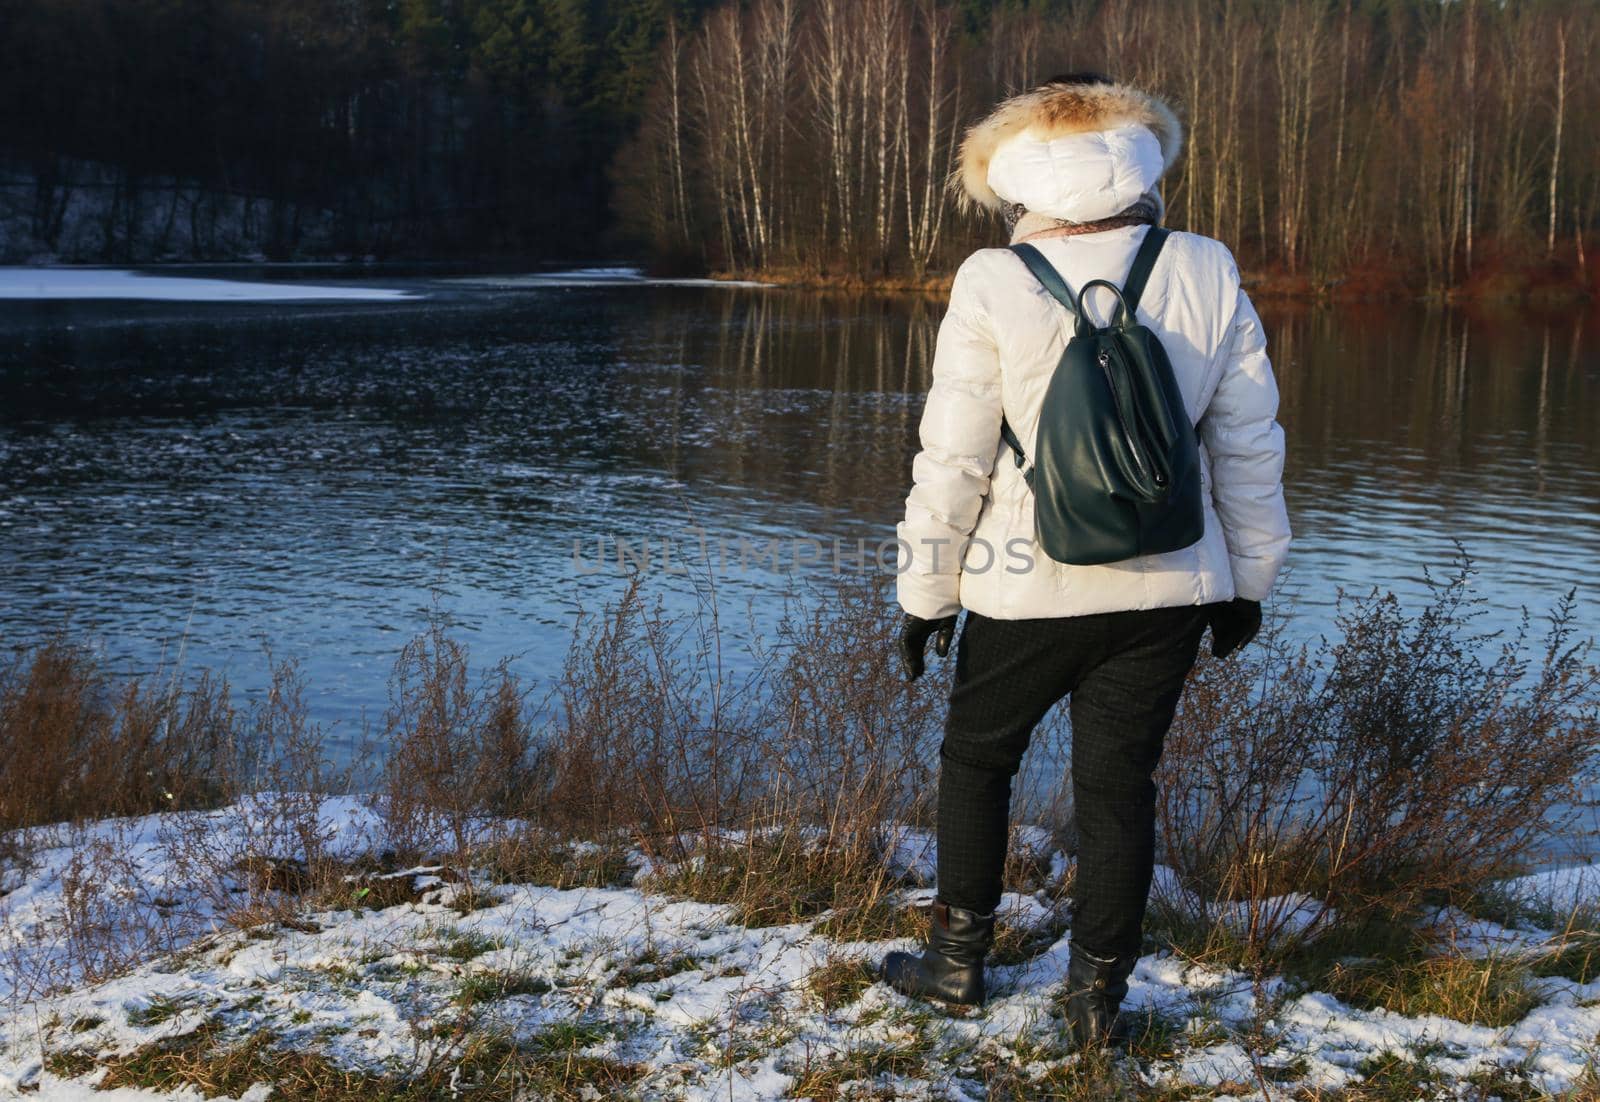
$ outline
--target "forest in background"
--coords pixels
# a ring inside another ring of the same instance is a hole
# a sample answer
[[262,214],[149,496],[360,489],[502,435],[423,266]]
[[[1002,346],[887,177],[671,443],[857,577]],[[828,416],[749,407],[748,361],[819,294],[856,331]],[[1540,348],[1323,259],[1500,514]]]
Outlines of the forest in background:
[[355,257],[598,256],[611,223],[606,169],[618,144],[634,129],[667,22],[694,23],[706,0],[0,0],[0,259],[130,260]]
[[1600,89],[1589,61],[1600,37],[1600,10],[1588,2],[1377,0],[1094,0],[992,5],[982,12],[935,0],[750,0],[718,7],[693,32],[669,32],[639,133],[623,158],[627,216],[649,215],[639,227],[658,253],[727,270],[874,280],[949,271],[973,248],[999,243],[996,219],[957,217],[943,189],[962,130],[1000,98],[1065,70],[1099,70],[1156,92],[1174,104],[1188,129],[1187,154],[1163,182],[1170,225],[1223,238],[1253,272],[1308,289],[1444,288],[1529,282],[1589,283],[1585,242],[1600,203]]
[[1303,289],[1518,289],[1534,284],[1593,285],[1585,248],[1600,206],[1600,84],[1587,60],[1600,44],[1600,13],[1586,0],[1002,0],[141,0],[0,0],[0,260],[102,260],[357,257],[568,259],[631,255],[662,271],[721,271],[827,282],[922,282],[949,272],[970,249],[997,242],[994,220],[957,214],[943,187],[961,130],[1003,96],[1066,69],[1095,68],[1155,90],[1175,103],[1189,130],[1188,153],[1165,182],[1169,224],[1226,239],[1252,273]]

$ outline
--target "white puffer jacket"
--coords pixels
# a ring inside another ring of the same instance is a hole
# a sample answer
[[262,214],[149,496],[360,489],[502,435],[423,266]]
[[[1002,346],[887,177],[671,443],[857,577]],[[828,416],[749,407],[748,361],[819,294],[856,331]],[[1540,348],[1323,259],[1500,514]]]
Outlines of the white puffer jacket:
[[[932,619],[966,608],[997,619],[1053,617],[1267,597],[1285,558],[1290,538],[1281,481],[1285,442],[1275,419],[1278,397],[1261,323],[1244,291],[1228,248],[1199,234],[1173,233],[1165,244],[1136,314],[1160,338],[1199,433],[1206,535],[1190,548],[1097,567],[1053,562],[1034,541],[1033,496],[999,434],[1004,416],[1031,452],[1045,390],[1071,333],[1071,318],[1009,249],[985,249],[968,258],[957,273],[939,336],[905,519],[899,526],[898,597],[906,612]],[[1024,202],[1034,216],[1084,221],[1107,217],[1155,186],[1159,173],[1177,155],[1177,123],[1163,106],[1123,85],[1048,87],[1010,100],[970,132],[962,150],[966,193],[977,203]],[[1147,226],[1032,241],[1074,289],[1097,277],[1122,284]],[[1102,318],[1112,296],[1092,290],[1090,312]],[[1158,139],[1163,157],[1151,157],[1150,135]]]

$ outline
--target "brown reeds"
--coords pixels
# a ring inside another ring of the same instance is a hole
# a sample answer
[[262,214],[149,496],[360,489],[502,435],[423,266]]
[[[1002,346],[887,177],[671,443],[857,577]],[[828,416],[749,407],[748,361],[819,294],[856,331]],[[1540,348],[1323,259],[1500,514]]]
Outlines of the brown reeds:
[[160,671],[147,678],[114,679],[88,650],[57,636],[0,668],[0,832],[46,823],[73,821],[217,804],[228,796],[229,757],[238,745],[237,723],[225,679],[203,672],[185,686],[176,675]]

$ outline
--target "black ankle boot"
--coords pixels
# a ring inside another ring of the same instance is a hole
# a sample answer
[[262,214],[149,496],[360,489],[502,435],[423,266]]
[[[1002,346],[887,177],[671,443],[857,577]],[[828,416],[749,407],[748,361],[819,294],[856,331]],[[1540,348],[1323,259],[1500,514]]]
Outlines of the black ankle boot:
[[1075,1049],[1121,1044],[1125,1039],[1118,1027],[1118,1010],[1128,991],[1127,978],[1134,962],[1134,958],[1101,958],[1073,945],[1067,973],[1066,1024],[1069,1045]]
[[935,901],[928,944],[921,956],[900,952],[889,952],[883,963],[883,976],[894,989],[909,996],[934,999],[960,1005],[978,1005],[984,1001],[983,959],[994,941],[994,913],[983,915]]

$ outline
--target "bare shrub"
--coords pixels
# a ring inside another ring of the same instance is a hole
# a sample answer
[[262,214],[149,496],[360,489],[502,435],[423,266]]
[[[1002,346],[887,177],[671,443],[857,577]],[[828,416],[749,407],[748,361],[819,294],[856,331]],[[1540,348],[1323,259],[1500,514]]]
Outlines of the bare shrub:
[[449,637],[442,619],[436,614],[428,629],[407,644],[396,663],[390,685],[390,706],[381,729],[388,752],[380,780],[377,806],[383,816],[391,845],[400,853],[417,857],[449,853],[463,859],[499,817],[522,815],[529,810],[536,791],[537,760],[524,691],[504,660],[473,685],[466,646]]
[[554,696],[554,715],[538,736],[546,771],[538,801],[540,818],[551,828],[581,837],[602,839],[624,830],[648,838],[671,838],[684,831],[706,830],[736,821],[757,784],[764,666],[737,672],[725,662],[720,611],[714,590],[707,586],[689,613],[676,621],[645,602],[638,577],[602,615],[581,617]]
[[737,801],[709,786],[692,801],[695,808],[716,808],[717,817],[699,814],[689,835],[644,836],[645,849],[670,867],[649,881],[659,891],[733,905],[738,920],[748,924],[784,923],[827,915],[821,930],[841,939],[876,936],[907,923],[897,898],[901,885],[888,866],[888,831],[896,823],[926,819],[940,708],[950,682],[947,666],[908,686],[893,653],[899,618],[879,578],[847,577],[789,603],[772,647],[760,653],[760,680],[738,686],[764,704],[738,713],[748,726],[704,730],[722,758],[742,757]]
[[935,789],[937,741],[954,662],[935,662],[919,681],[907,684],[898,664],[896,641],[900,618],[880,578],[845,576],[826,589],[813,592],[806,603],[792,602],[778,631],[779,649],[772,706],[776,721],[768,751],[767,796],[787,816],[824,827],[831,842],[898,822],[927,822]]
[[59,900],[12,910],[0,904],[0,970],[7,1003],[18,1005],[85,983],[103,981],[177,946],[194,934],[193,913],[178,886],[153,881],[143,874],[149,850],[135,820],[113,821],[64,826],[50,833],[49,866],[60,887]]
[[227,797],[228,762],[237,735],[227,681],[203,672],[186,687],[176,675],[159,672],[146,680],[132,678],[117,684],[90,652],[58,637],[18,656],[0,672],[0,831],[43,824],[217,804]]
[[294,661],[273,662],[269,689],[248,713],[248,722],[238,725],[232,768],[235,800],[221,810],[166,816],[158,829],[162,847],[177,876],[188,885],[195,904],[205,912],[244,926],[295,911],[305,895],[327,894],[345,873],[345,862],[331,850],[340,826],[324,812],[330,795],[347,791],[360,766],[355,761],[338,768],[327,757],[328,743],[323,728],[310,719],[302,673]]
[[1600,673],[1589,661],[1590,642],[1574,641],[1575,605],[1570,593],[1554,614],[1541,646],[1532,645],[1526,616],[1509,637],[1478,630],[1479,602],[1468,595],[1471,565],[1463,559],[1417,614],[1408,616],[1392,593],[1340,599],[1336,640],[1292,649],[1273,631],[1235,663],[1201,659],[1168,740],[1160,784],[1164,859],[1177,870],[1180,888],[1157,902],[1192,927],[1212,928],[1226,911],[1231,955],[1269,960],[1334,921],[1347,925],[1411,912],[1428,899],[1463,900],[1488,881],[1521,868],[1540,844],[1569,826],[1585,803],[1584,790],[1596,779]]

